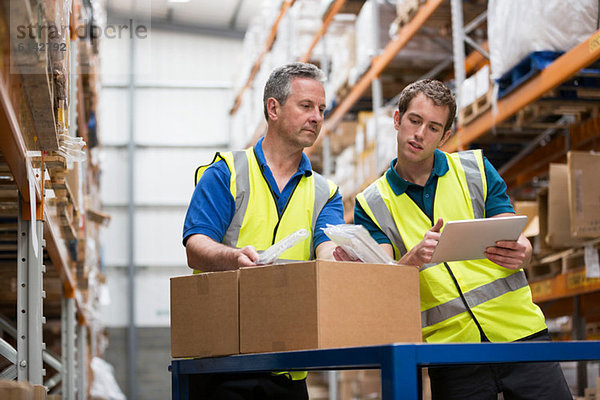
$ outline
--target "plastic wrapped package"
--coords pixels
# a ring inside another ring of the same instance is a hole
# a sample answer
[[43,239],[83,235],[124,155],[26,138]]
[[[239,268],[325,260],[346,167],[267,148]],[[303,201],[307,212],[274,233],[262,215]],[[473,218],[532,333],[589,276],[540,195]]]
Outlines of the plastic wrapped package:
[[104,398],[108,400],[126,400],[125,396],[120,389],[114,376],[114,367],[99,357],[93,357],[90,365],[93,372],[93,379],[90,390],[90,396]]
[[341,247],[348,255],[352,257],[367,263],[390,264],[395,264],[393,258],[383,251],[376,241],[370,235],[366,229],[361,225],[351,225],[347,224],[333,225],[328,224],[323,230],[328,237],[337,245]]
[[[355,30],[356,34],[356,63],[350,75],[350,84],[356,83],[360,77],[370,66],[372,58],[379,53],[377,52],[386,46],[390,39],[389,34],[389,27],[395,17],[394,8],[384,1],[380,0],[368,0],[363,4],[356,20]],[[373,27],[374,19],[373,14],[376,8],[378,13],[379,27]]]
[[528,1],[514,0],[488,0],[488,36],[490,52],[491,72],[491,78],[495,80],[511,69],[521,60],[533,51],[567,51],[588,38],[592,33],[596,31],[598,11],[598,0],[532,0]]
[[[289,11],[291,27],[290,44],[291,58],[298,59],[305,55],[309,48],[315,35],[322,25],[320,0],[302,0],[295,2]],[[313,50],[311,55],[313,59],[318,59],[321,55],[321,46],[318,44]]]
[[293,247],[299,242],[307,238],[309,234],[306,229],[300,229],[274,244],[262,252],[258,261],[257,262],[258,265],[264,265],[271,264],[278,260],[279,258],[284,252]]
[[[331,90],[335,95],[339,89],[347,83],[350,71],[355,64],[355,26],[356,16],[353,14],[337,14],[334,18],[326,34],[326,52],[330,55],[331,61],[331,75],[327,81],[331,86]],[[328,98],[333,96],[331,94]]]

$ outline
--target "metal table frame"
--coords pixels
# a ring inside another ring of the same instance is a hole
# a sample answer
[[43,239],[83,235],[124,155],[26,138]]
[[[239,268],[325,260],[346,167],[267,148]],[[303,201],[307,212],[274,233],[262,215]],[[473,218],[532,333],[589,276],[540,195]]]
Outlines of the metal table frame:
[[383,400],[420,399],[420,368],[437,365],[468,364],[510,362],[600,360],[600,341],[570,341],[568,342],[536,342],[441,344],[394,344],[375,346],[242,355],[196,359],[173,359],[170,367],[172,375],[172,400],[188,400],[190,376],[197,374],[289,370],[332,370],[355,369],[381,369],[382,394]]

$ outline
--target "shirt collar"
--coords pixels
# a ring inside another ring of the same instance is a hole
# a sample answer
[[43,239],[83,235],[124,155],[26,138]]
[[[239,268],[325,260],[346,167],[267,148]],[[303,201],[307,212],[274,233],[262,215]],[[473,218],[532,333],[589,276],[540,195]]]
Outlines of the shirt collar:
[[[405,192],[409,185],[414,185],[414,184],[400,177],[395,169],[397,158],[391,161],[390,166],[386,173],[386,178],[395,195],[399,196]],[[439,177],[444,175],[449,171],[448,162],[444,153],[437,148],[434,153],[434,164],[428,183],[431,181],[431,177],[435,176]]]
[[[307,177],[312,175],[312,167],[310,161],[308,157],[305,153],[302,153],[302,157],[296,174],[302,174]],[[263,135],[257,142],[254,147],[255,155],[256,153],[257,160],[261,168],[263,171],[265,167],[269,168],[266,161],[262,147],[262,143],[264,139]]]

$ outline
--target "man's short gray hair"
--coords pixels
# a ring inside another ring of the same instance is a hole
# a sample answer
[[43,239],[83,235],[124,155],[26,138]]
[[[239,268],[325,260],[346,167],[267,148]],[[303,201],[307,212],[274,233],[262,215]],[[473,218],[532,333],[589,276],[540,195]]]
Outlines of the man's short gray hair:
[[295,62],[274,69],[268,79],[265,85],[263,97],[264,112],[266,120],[269,120],[267,109],[267,99],[273,98],[283,105],[286,101],[290,93],[291,83],[292,79],[297,78],[306,78],[315,80],[323,84],[325,80],[324,74],[319,68],[312,64],[306,63]]

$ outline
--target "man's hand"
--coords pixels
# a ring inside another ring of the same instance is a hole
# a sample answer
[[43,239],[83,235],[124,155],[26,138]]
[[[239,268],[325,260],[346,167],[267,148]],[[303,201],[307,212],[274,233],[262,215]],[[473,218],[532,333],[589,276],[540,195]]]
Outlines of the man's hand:
[[531,245],[528,239],[523,234],[522,233],[516,241],[497,241],[495,247],[489,247],[486,249],[485,256],[491,261],[503,267],[510,269],[519,269],[525,266],[529,261],[531,257]]
[[333,251],[333,255],[336,261],[355,262],[363,262],[359,259],[355,258],[351,256],[341,247],[337,246]]
[[234,270],[243,267],[254,266],[259,258],[259,254],[253,246],[246,246],[242,248],[233,248],[217,242],[206,235],[196,234],[189,237],[186,244],[186,251],[189,268],[210,272],[230,270]]
[[424,236],[423,240],[415,246],[399,260],[398,264],[422,266],[422,265],[430,262],[434,251],[438,243],[441,234],[440,231],[443,225],[443,219],[439,218],[436,223]]
[[236,255],[235,257],[237,261],[237,267],[239,268],[244,267],[255,266],[257,261],[260,256],[254,247],[250,245],[237,249],[233,249]]

